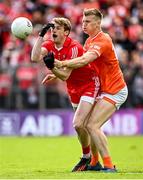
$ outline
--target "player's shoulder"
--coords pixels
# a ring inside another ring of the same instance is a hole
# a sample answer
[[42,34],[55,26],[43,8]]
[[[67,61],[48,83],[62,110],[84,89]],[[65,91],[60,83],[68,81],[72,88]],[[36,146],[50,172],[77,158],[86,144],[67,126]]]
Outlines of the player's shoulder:
[[77,56],[81,56],[83,53],[83,46],[76,40],[70,38],[71,41],[69,47],[68,45],[69,54],[73,54],[72,55],[71,57],[73,57],[69,59],[76,58]]
[[98,44],[98,46],[102,47],[106,47],[107,48],[112,46],[112,40],[109,34],[102,31],[93,39],[94,44]]
[[112,40],[109,34],[104,32],[103,31],[99,37],[101,40],[102,41],[105,43],[109,43],[110,42],[111,44]]
[[42,45],[53,46],[54,46],[54,42],[51,40],[47,40],[43,42]]
[[82,48],[84,47],[79,43],[81,42],[76,41],[78,40],[71,39],[71,47],[75,47]]

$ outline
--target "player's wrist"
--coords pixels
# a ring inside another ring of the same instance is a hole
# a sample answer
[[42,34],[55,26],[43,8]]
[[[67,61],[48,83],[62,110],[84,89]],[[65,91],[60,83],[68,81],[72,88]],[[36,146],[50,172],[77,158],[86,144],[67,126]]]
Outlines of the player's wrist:
[[62,67],[66,67],[67,65],[67,61],[62,61],[61,64]]
[[45,25],[41,28],[43,29],[39,32],[39,37],[42,37],[43,38],[47,32],[48,30],[47,25]]
[[45,33],[39,32],[39,37],[42,38],[45,36]]
[[51,70],[52,72],[56,72],[57,71],[57,67],[54,66]]
[[54,64],[54,56],[53,52],[48,52],[48,54],[47,55],[43,57],[43,60],[48,69],[52,70],[53,69],[55,65]]
[[39,36],[44,37],[47,32],[50,28],[54,28],[54,24],[53,23],[49,23],[43,26],[41,31],[39,32]]
[[41,41],[43,41],[43,37],[41,36],[40,36],[37,38]]

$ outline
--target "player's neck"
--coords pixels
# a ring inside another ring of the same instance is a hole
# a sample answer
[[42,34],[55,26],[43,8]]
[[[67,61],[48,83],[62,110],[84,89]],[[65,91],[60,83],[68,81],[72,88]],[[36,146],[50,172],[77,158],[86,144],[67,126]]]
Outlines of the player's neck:
[[58,50],[59,49],[63,47],[63,42],[62,44],[60,43],[56,43],[55,46]]
[[99,30],[95,30],[92,34],[88,35],[91,37],[89,38],[93,38],[97,36],[102,30],[101,29],[97,29]]
[[62,48],[66,39],[67,38],[63,38],[60,42],[56,42],[55,45],[57,49]]

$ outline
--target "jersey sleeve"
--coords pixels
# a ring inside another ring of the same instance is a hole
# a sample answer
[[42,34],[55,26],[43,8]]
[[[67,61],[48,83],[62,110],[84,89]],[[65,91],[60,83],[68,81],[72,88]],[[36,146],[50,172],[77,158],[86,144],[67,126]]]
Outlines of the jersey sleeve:
[[76,44],[69,49],[66,59],[67,58],[68,59],[72,59],[83,55],[83,49],[82,45],[78,44]]
[[42,47],[44,47],[47,51],[51,51],[52,43],[51,41],[46,41],[42,43]]
[[89,47],[88,52],[92,52],[97,54],[99,58],[101,56],[104,51],[105,53],[105,51],[108,47],[108,46],[107,42],[101,41],[99,42],[93,42]]

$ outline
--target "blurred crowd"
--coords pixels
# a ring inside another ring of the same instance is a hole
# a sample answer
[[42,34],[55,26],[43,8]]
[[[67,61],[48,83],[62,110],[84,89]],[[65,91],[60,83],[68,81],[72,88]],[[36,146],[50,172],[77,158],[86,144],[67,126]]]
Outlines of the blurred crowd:
[[[81,30],[82,10],[85,8],[96,8],[100,9],[104,16],[103,22],[102,24],[103,30],[110,34],[113,40],[122,70],[129,89],[129,96],[126,102],[123,106],[125,108],[143,108],[143,0],[81,0],[5,0],[0,0],[0,109],[36,109],[59,108],[71,108],[66,91],[65,82],[58,80],[53,81],[45,86],[41,84],[43,78],[49,71],[41,64],[35,64],[30,62],[31,50],[41,28],[45,24],[51,21],[52,18],[62,16],[69,18],[72,24],[72,31],[70,35],[73,38],[79,41],[83,44],[87,37]],[[11,33],[10,27],[12,22],[15,18],[21,16],[26,17],[30,19],[34,27],[33,32],[26,40],[20,40],[14,37]]]

